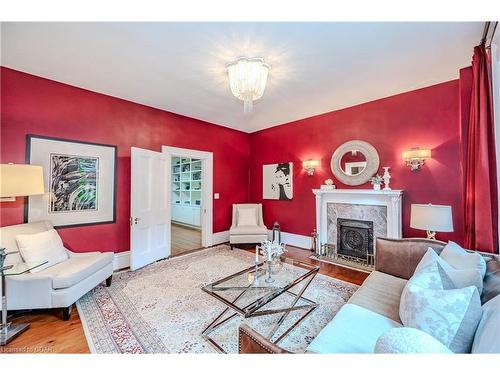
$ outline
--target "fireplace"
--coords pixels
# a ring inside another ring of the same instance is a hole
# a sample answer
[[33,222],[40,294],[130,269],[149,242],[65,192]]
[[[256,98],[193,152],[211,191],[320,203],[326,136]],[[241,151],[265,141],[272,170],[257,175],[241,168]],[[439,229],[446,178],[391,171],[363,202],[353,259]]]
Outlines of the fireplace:
[[362,259],[366,261],[370,255],[373,255],[373,221],[351,219],[337,218],[337,255],[342,256]]
[[349,189],[316,189],[312,191],[316,197],[316,228],[318,233],[315,259],[342,266],[370,272],[375,268],[375,257],[376,251],[375,246],[376,238],[382,237],[395,238],[401,238],[402,231],[401,212],[403,191],[397,190]]

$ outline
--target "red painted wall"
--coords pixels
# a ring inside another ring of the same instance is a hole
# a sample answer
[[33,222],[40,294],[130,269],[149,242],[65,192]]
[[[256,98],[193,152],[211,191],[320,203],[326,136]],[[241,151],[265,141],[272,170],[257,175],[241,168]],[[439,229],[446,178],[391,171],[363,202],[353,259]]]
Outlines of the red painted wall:
[[[334,178],[330,168],[330,159],[336,148],[346,141],[360,139],[370,143],[377,149],[381,161],[379,174],[384,166],[391,166],[391,188],[404,189],[403,224],[403,236],[424,236],[424,232],[409,228],[410,203],[428,203],[453,205],[455,233],[439,233],[438,238],[445,240],[451,239],[463,243],[462,192],[463,184],[460,158],[459,81],[455,80],[433,86],[301,120],[253,133],[250,138],[251,144],[250,197],[252,201],[263,203],[265,222],[269,228],[276,219],[281,225],[283,231],[309,236],[315,226],[315,200],[311,190],[320,186],[326,178],[332,178],[338,188],[347,188]],[[262,200],[262,164],[294,161],[294,197],[292,201],[282,201]],[[402,151],[416,146],[432,148],[432,157],[419,172],[411,172],[401,158]],[[311,177],[302,169],[302,160],[316,159],[321,161],[321,165]],[[369,183],[357,188],[372,188]]]
[[[214,152],[214,192],[220,192],[220,200],[214,200],[213,226],[214,232],[228,230],[231,222],[231,204],[248,201],[249,135],[244,133],[190,118],[48,80],[1,67],[1,148],[0,157],[1,163],[25,163],[26,134],[32,134],[118,145],[117,199],[117,223],[63,229],[59,231],[65,243],[74,251],[102,250],[119,252],[129,250],[130,182],[130,148],[134,146],[159,151],[162,145],[168,145]],[[1,203],[0,226],[23,223],[23,200],[19,198],[15,203]]]

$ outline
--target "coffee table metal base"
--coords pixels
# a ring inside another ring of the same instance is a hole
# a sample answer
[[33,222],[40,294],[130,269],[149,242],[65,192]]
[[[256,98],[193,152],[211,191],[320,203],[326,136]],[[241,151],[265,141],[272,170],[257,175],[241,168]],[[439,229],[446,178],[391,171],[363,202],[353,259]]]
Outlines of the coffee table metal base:
[[3,346],[7,344],[19,335],[25,331],[29,328],[29,324],[28,323],[24,323],[22,324],[10,324],[8,327],[4,328],[0,327],[0,345]]
[[[210,333],[222,325],[228,322],[238,315],[248,318],[276,314],[283,314],[273,326],[267,335],[268,339],[276,345],[280,342],[318,307],[317,303],[302,296],[304,292],[317,274],[317,269],[316,272],[312,272],[299,280],[305,283],[297,294],[287,289],[284,293],[294,296],[293,301],[286,307],[277,309],[257,310],[247,315],[241,314],[241,310],[245,310],[255,304],[255,302],[251,303],[239,311],[235,312],[224,318],[225,315],[232,307],[227,307],[202,331],[201,336],[213,347],[220,353],[227,353],[215,340],[210,337]],[[304,313],[283,333],[277,339],[273,339],[274,335],[284,322],[289,314],[293,311],[298,311],[304,309]],[[243,290],[232,302],[233,306],[250,288],[250,287]],[[299,300],[306,301],[305,305],[295,306]]]

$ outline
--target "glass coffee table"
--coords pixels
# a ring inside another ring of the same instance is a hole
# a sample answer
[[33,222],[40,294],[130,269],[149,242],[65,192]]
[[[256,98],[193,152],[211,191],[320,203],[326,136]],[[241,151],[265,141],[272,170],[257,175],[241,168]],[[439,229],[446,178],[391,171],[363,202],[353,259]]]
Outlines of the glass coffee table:
[[4,346],[16,337],[29,328],[29,323],[17,324],[13,324],[7,321],[7,315],[8,313],[7,308],[6,285],[6,277],[24,274],[35,268],[36,268],[48,262],[44,261],[43,262],[29,263],[22,262],[14,264],[1,266],[0,270],[2,297],[1,307],[2,309],[1,313],[0,334],[0,346]]
[[[274,281],[270,282],[267,271],[267,263],[260,263],[202,287],[202,290],[223,303],[226,307],[201,333],[202,337],[210,343],[218,352],[226,353],[223,349],[210,335],[214,330],[237,316],[248,318],[276,314],[281,315],[272,325],[265,336],[276,345],[281,341],[311,313],[318,307],[317,303],[302,296],[318,272],[320,267],[292,259],[282,258],[280,262],[272,267],[271,277]],[[290,313],[295,311],[303,313],[276,338],[274,337]],[[224,316],[229,312],[228,316]]]

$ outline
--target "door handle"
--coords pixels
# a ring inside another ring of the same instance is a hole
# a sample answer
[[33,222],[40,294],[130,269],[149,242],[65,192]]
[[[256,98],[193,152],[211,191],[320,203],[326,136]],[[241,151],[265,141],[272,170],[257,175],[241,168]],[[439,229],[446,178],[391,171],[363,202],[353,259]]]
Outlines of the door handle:
[[140,220],[140,218],[135,218],[134,220],[134,224],[136,224],[137,225]]

